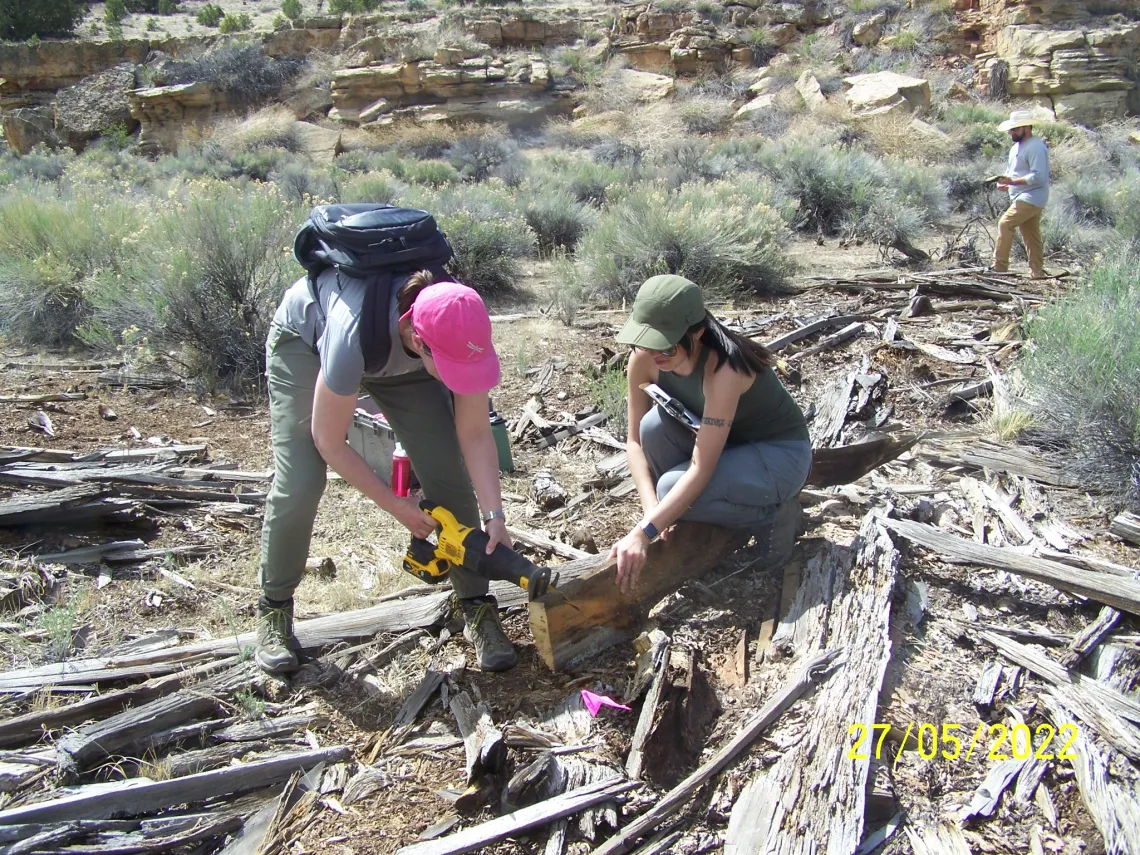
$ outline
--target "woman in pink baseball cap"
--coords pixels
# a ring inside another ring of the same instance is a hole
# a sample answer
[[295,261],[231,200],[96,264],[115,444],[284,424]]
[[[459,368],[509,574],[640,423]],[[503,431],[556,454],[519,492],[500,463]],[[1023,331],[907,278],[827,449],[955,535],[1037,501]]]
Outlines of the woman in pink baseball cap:
[[[393,281],[387,300],[365,296],[375,283],[352,277],[335,264],[294,284],[286,293],[272,323],[266,346],[276,476],[266,502],[260,568],[259,626],[255,658],[261,668],[276,674],[298,668],[298,645],[293,634],[293,593],[300,584],[328,465],[417,537],[426,539],[435,529],[435,520],[419,508],[416,498],[397,496],[346,441],[362,389],[372,397],[409,456],[426,498],[451,511],[464,525],[486,528],[490,552],[499,544],[511,545],[505,526],[496,447],[489,422],[489,391],[500,382],[500,365],[492,342],[491,321],[481,297],[471,288],[453,281],[436,281],[428,269]],[[514,666],[516,653],[499,625],[497,606],[485,580],[455,566],[450,575],[480,667],[491,672]]]

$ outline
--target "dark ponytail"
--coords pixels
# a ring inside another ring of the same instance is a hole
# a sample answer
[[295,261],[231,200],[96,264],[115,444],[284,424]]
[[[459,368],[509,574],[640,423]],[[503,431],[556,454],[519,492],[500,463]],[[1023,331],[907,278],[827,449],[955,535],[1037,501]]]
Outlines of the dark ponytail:
[[397,309],[399,317],[403,317],[411,308],[415,300],[422,291],[434,282],[434,276],[429,270],[421,270],[411,275],[399,289],[397,297]]
[[717,357],[716,371],[720,369],[726,362],[732,370],[744,374],[755,375],[767,368],[774,366],[777,360],[774,354],[764,346],[728,329],[710,313],[706,313],[705,319],[690,327],[678,345],[687,352],[690,352],[694,336],[704,330],[702,341]]

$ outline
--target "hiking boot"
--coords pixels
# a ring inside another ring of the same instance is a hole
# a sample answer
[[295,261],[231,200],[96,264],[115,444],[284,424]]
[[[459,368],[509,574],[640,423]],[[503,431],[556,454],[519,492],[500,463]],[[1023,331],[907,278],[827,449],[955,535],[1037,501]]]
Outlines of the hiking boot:
[[493,596],[486,596],[459,600],[465,623],[464,636],[474,646],[478,663],[483,671],[493,672],[508,670],[517,664],[517,656],[512,644],[503,632],[499,620],[497,602]]
[[755,542],[765,551],[754,566],[761,572],[782,569],[791,558],[797,537],[803,533],[802,516],[802,508],[795,499],[789,499],[778,504],[772,518],[756,528],[754,532]]
[[299,661],[295,650],[299,646],[293,632],[293,600],[289,599],[283,605],[274,606],[263,596],[258,603],[259,622],[257,632],[257,643],[254,656],[258,666],[264,671],[274,674],[287,673],[298,669]]

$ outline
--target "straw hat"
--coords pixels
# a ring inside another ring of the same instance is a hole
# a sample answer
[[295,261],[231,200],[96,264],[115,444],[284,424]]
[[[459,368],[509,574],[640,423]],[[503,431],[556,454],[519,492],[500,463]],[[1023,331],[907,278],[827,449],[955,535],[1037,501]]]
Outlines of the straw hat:
[[1034,125],[1037,121],[1034,116],[1033,112],[1028,110],[1016,110],[1011,112],[1010,118],[999,125],[999,130],[1003,132],[1007,132],[1015,128]]

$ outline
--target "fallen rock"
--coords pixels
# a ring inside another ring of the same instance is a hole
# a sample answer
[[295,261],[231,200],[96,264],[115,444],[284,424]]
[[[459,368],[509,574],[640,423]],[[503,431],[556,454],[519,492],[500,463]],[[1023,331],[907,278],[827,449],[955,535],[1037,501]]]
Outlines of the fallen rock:
[[644,103],[650,103],[662,100],[672,95],[675,90],[675,82],[673,77],[654,73],[629,69],[622,69],[617,77],[620,84],[633,92],[637,101]]
[[818,79],[809,71],[804,71],[797,81],[796,88],[809,110],[813,112],[827,105],[827,100],[823,93]]
[[7,143],[14,150],[21,154],[27,154],[36,146],[42,144],[51,147],[58,147],[60,143],[55,133],[52,111],[45,107],[28,107],[5,111],[0,118]]
[[1140,146],[1140,131],[1133,131],[1129,136],[1128,140],[1130,144]]
[[307,156],[316,163],[325,164],[331,164],[342,151],[341,132],[337,130],[323,128],[306,122],[297,122],[293,124],[294,135],[297,141],[299,151]]
[[946,94],[946,98],[951,101],[964,102],[971,100],[971,96],[969,90],[964,84],[959,81],[954,81],[949,87]]
[[331,90],[324,88],[315,87],[303,89],[296,93],[286,101],[286,106],[298,121],[303,121],[318,116],[326,116],[333,105],[333,100]]
[[931,103],[931,92],[928,80],[908,76],[888,71],[846,77],[843,83],[847,103],[856,115],[878,115],[895,111],[913,113],[928,110]]
[[776,94],[765,94],[757,97],[751,101],[739,108],[734,115],[734,121],[753,118],[776,109]]
[[856,23],[852,30],[852,40],[855,44],[866,47],[874,46],[882,39],[884,27],[887,21],[887,16],[885,12],[879,12],[864,20]]
[[755,96],[773,94],[776,87],[775,80],[769,75],[758,80],[747,88],[748,95]]
[[59,91],[55,100],[55,131],[60,140],[77,151],[82,151],[88,143],[104,134],[114,125],[121,124],[131,131],[136,123],[131,117],[129,96],[135,87],[135,71],[133,63],[124,63],[85,79],[76,85]]

